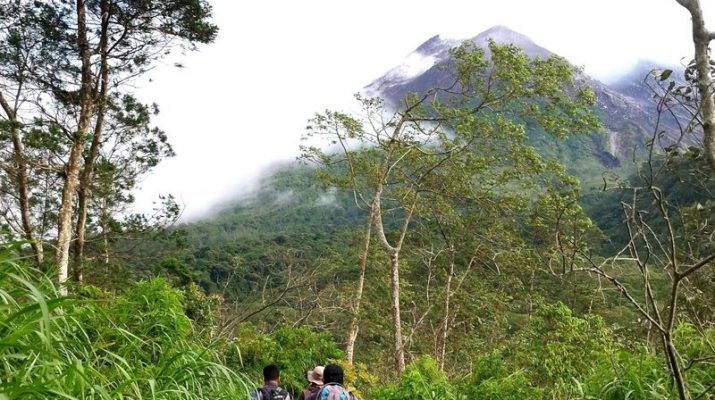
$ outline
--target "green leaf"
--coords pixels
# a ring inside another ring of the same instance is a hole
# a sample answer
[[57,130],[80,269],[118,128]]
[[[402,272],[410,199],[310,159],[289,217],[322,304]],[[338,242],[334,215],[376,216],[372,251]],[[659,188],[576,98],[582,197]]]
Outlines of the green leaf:
[[660,75],[660,81],[663,81],[669,78],[673,71],[669,69],[665,69]]

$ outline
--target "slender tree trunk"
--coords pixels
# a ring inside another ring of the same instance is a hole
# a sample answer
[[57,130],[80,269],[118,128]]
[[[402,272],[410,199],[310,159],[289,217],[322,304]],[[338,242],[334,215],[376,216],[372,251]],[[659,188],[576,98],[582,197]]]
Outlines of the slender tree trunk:
[[686,379],[680,366],[680,360],[678,353],[672,340],[672,336],[678,303],[678,297],[681,278],[674,251],[670,256],[673,267],[673,281],[671,289],[671,297],[669,307],[669,312],[665,327],[666,331],[664,335],[664,350],[669,363],[674,383],[679,395],[679,400],[689,400],[690,397],[687,386]]
[[697,83],[702,103],[700,108],[703,128],[703,141],[706,155],[713,174],[715,174],[715,100],[713,97],[713,91],[710,67],[710,58],[708,52],[708,47],[710,42],[715,36],[715,32],[710,32],[706,27],[702,11],[699,0],[675,0],[688,10],[691,15],[693,40],[695,52],[695,59],[697,74]]
[[[86,240],[86,224],[87,218],[88,188],[83,185],[84,177],[84,172],[79,180],[77,220],[75,230],[76,236],[74,244],[73,263],[73,272],[74,280],[80,284],[83,280],[83,276],[84,264],[83,259],[84,247]],[[85,171],[87,170],[86,159],[85,161]]]
[[92,76],[89,44],[87,38],[86,13],[85,0],[76,0],[77,12],[77,37],[80,59],[82,64],[81,73],[80,104],[80,112],[77,130],[73,135],[71,148],[66,168],[61,202],[58,215],[58,232],[57,247],[55,259],[58,271],[58,281],[61,293],[66,294],[65,284],[68,276],[69,251],[72,234],[72,209],[75,193],[79,184],[79,176],[84,146],[84,136],[88,129],[93,109],[92,82]]
[[111,230],[109,222],[109,201],[106,196],[102,198],[101,215],[101,221],[103,245],[103,250],[104,262],[105,266],[108,266],[110,262],[110,256],[111,250],[109,237]]
[[21,220],[25,238],[30,242],[35,258],[37,265],[40,266],[43,261],[43,249],[42,242],[35,237],[32,226],[30,216],[30,208],[28,182],[27,170],[24,158],[24,152],[20,136],[15,126],[12,133],[13,149],[15,161],[17,189],[18,189],[21,216]]
[[109,13],[108,0],[102,0],[101,6],[102,16],[102,24],[100,40],[101,64],[101,80],[99,92],[95,99],[97,103],[97,114],[93,136],[89,151],[84,161],[84,167],[80,175],[78,197],[77,223],[75,228],[76,238],[74,249],[74,280],[81,283],[83,279],[83,262],[84,248],[86,241],[86,226],[93,168],[101,143],[106,106],[106,96],[108,88],[108,65],[107,58]]
[[108,235],[108,230],[106,226],[105,225],[102,229],[102,233],[104,252],[103,250],[104,256],[104,264],[107,265],[109,264],[110,254],[110,249]]
[[[65,171],[66,175],[63,187],[60,207],[58,215],[58,234],[56,256],[56,262],[58,270],[58,282],[61,287],[61,292],[66,293],[66,289],[64,285],[68,277],[69,250],[72,233],[72,207],[74,195],[79,181],[78,176],[83,146],[82,140],[76,137],[72,146],[67,166]],[[76,136],[80,136],[79,132]]]
[[43,261],[43,249],[42,242],[35,237],[32,227],[30,216],[29,188],[27,170],[23,145],[19,130],[16,111],[10,105],[0,92],[0,104],[5,112],[9,120],[12,124],[11,133],[13,145],[13,155],[15,167],[14,175],[17,186],[22,228],[25,239],[29,241],[32,247],[36,263],[39,267]]
[[688,391],[686,382],[680,367],[678,353],[672,341],[671,333],[669,332],[663,335],[664,350],[673,378],[674,384],[678,393],[679,400],[689,400],[690,396]]
[[381,199],[383,187],[382,181],[377,186],[373,203],[374,205],[374,220],[378,241],[388,254],[390,261],[390,282],[391,304],[391,312],[393,325],[392,329],[393,337],[393,357],[398,374],[404,371],[405,365],[404,349],[401,328],[400,295],[399,268],[399,241],[397,246],[392,246],[387,239],[385,235],[381,211]]
[[390,278],[391,308],[393,323],[393,331],[394,359],[396,368],[399,373],[403,372],[405,368],[405,361],[404,348],[401,327],[400,298],[399,261],[399,256],[416,204],[417,199],[416,195],[404,218],[399,237],[394,246],[390,244],[385,235],[381,211],[381,199],[383,188],[382,182],[378,182],[373,203],[374,205],[374,218],[378,241],[388,254],[390,261]]
[[398,372],[404,371],[405,367],[405,363],[404,348],[401,327],[400,294],[399,267],[399,250],[395,250],[390,255],[391,272],[390,275],[391,309],[393,324],[394,361]]
[[[375,192],[371,204],[375,229],[378,242],[387,254],[390,260],[390,278],[391,310],[393,326],[393,356],[397,373],[402,373],[405,368],[405,356],[401,325],[399,262],[399,256],[417,201],[416,191],[411,205],[404,218],[399,236],[394,246],[390,244],[385,234],[382,216],[381,203],[385,180],[390,173],[391,168],[390,161],[394,149],[389,147],[379,169],[380,173],[376,180]],[[389,143],[393,143],[403,129],[406,119],[405,115],[396,123]]]
[[346,357],[349,364],[352,364],[354,359],[354,349],[359,329],[359,315],[364,286],[366,267],[369,250],[373,217],[373,208],[371,207],[369,212],[367,225],[365,230],[364,241],[362,251],[359,257],[359,268],[360,272],[354,301],[352,309],[352,318],[348,334],[348,341],[346,347]]
[[444,370],[446,356],[446,352],[449,329],[450,311],[450,304],[452,295],[452,291],[451,287],[454,274],[455,266],[454,262],[455,258],[455,250],[453,246],[450,246],[450,257],[448,273],[445,290],[444,311],[442,326],[442,336],[439,360],[439,365],[441,370]]
[[529,283],[529,302],[528,321],[530,322],[533,316],[534,307],[533,303],[534,295],[535,273],[535,269],[532,266],[531,271]]

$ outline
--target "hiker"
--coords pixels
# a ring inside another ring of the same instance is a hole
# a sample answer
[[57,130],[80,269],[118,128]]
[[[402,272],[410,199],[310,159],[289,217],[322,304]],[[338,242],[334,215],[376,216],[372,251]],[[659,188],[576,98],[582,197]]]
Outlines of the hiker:
[[339,365],[329,364],[325,366],[323,373],[323,380],[324,384],[318,393],[316,400],[356,400],[355,396],[351,393],[343,386],[344,382],[343,370]]
[[317,394],[323,386],[323,378],[324,366],[317,366],[312,370],[307,372],[307,378],[309,385],[301,394],[298,400],[314,400],[317,398]]
[[263,370],[264,386],[255,389],[251,394],[251,400],[291,400],[290,394],[284,389],[279,386],[280,376],[280,370],[278,366],[274,364],[272,364],[265,367]]

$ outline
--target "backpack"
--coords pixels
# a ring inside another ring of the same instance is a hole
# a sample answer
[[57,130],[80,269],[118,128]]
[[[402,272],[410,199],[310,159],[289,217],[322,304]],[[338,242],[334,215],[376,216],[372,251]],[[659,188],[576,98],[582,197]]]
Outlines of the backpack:
[[346,389],[342,385],[334,383],[324,385],[318,393],[316,400],[355,400],[355,397]]
[[268,388],[264,387],[260,387],[251,392],[251,400],[285,400],[289,398],[288,392],[284,389],[280,387]]

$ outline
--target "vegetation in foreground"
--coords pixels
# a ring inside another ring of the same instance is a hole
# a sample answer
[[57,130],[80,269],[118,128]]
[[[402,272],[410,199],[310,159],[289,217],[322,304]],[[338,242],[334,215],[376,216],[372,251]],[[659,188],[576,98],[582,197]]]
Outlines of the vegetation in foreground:
[[47,276],[12,260],[12,252],[6,249],[0,257],[0,294],[2,302],[0,315],[0,399],[42,399],[49,398],[82,399],[233,399],[245,397],[247,391],[246,378],[225,364],[225,356],[229,343],[211,342],[205,334],[210,327],[187,317],[187,297],[184,292],[173,288],[163,279],[139,282],[116,296],[94,287],[82,287],[71,297],[60,296],[56,287]]
[[[283,385],[296,395],[304,385],[304,374],[311,366],[332,360],[341,361],[344,356],[330,336],[304,327],[283,327],[270,334],[262,333],[250,324],[242,324],[232,341],[212,340],[218,301],[204,296],[193,286],[174,288],[162,277],[136,283],[120,293],[110,293],[95,287],[81,287],[70,297],[61,297],[47,276],[12,260],[13,250],[7,249],[0,260],[0,292],[3,306],[0,310],[0,340],[1,344],[0,399],[66,398],[71,399],[246,399],[248,388],[255,386],[263,365],[276,361],[283,369]],[[562,303],[541,306],[529,323],[508,341],[452,368],[457,374],[449,378],[429,355],[413,359],[396,383],[386,383],[382,377],[371,374],[373,369],[362,364],[346,365],[348,384],[365,399],[395,400],[402,399],[666,399],[675,398],[662,360],[644,345],[632,342],[627,345],[615,339],[614,333],[599,316],[577,317]],[[676,330],[676,339],[684,359],[695,360],[703,359],[708,350],[707,343],[715,339],[715,329],[708,329],[703,337],[691,324],[681,324]],[[688,371],[692,393],[702,399],[713,398],[703,392],[715,377],[715,365],[693,362]]]
[[[574,68],[559,57],[531,58],[514,46],[491,43],[485,49],[466,43],[452,51],[444,66],[452,82],[398,99],[393,110],[380,99],[359,97],[362,115],[328,111],[311,118],[302,157],[319,167],[304,177],[312,191],[311,205],[295,207],[292,182],[241,220],[221,219],[183,232],[163,229],[181,213],[169,196],[154,215],[128,215],[132,189],[162,158],[173,155],[165,134],[151,123],[158,108],[137,101],[131,83],[171,53],[214,41],[217,27],[210,22],[211,6],[203,0],[121,2],[0,0],[0,140],[4,143],[0,173],[2,235],[9,241],[25,238],[26,244],[9,246],[0,260],[0,398],[245,398],[263,364],[276,361],[284,368],[284,385],[296,394],[303,385],[303,373],[317,364],[344,360],[353,389],[366,399],[708,399],[714,396],[715,319],[712,263],[715,259],[713,177],[715,137],[707,44],[714,36],[705,31],[697,0],[677,0],[693,14],[697,58],[685,71],[685,83],[669,79],[672,71],[653,72],[648,81],[656,102],[655,127],[629,177],[604,177],[604,188],[613,195],[582,200],[579,181],[566,173],[592,173],[582,159],[584,135],[601,135],[593,110],[594,94],[574,77]],[[697,143],[702,132],[703,148],[685,148],[684,143]],[[554,157],[583,165],[564,168]],[[564,148],[551,144],[570,137]],[[672,118],[677,124],[661,124],[663,117]],[[326,138],[327,148],[312,144]]]

